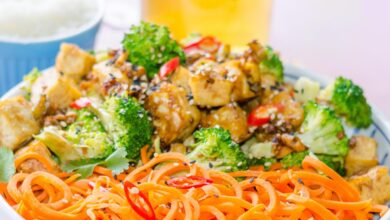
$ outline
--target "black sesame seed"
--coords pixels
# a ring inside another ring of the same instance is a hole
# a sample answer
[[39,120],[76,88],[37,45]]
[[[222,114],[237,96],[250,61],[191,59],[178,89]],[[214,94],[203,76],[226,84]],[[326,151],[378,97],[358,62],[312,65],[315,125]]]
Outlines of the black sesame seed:
[[190,164],[192,164],[196,163],[196,160],[192,160],[191,162],[190,160]]
[[210,161],[208,165],[210,167],[208,168],[213,168],[213,165]]
[[133,71],[137,71],[139,67],[138,66],[133,64],[131,67],[131,68]]

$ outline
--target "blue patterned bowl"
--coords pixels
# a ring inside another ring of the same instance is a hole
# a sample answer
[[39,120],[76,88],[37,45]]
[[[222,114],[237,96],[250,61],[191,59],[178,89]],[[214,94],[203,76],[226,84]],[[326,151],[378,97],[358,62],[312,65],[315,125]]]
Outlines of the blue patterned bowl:
[[[361,134],[366,135],[372,137],[377,140],[378,144],[378,159],[380,162],[380,164],[386,166],[390,168],[390,159],[388,156],[390,152],[390,124],[383,114],[374,107],[373,110],[373,119],[374,123],[370,127],[366,129],[355,129],[346,127],[346,132],[348,135],[357,134]],[[292,65],[285,65],[285,75],[286,81],[291,82],[295,82],[299,77],[304,76],[317,81],[321,83],[322,86],[325,86],[330,80],[324,77],[314,73],[297,67]],[[17,220],[21,220],[17,213],[0,197],[0,211],[1,215],[4,219]],[[23,84],[21,83],[5,94],[2,98],[7,98],[24,94],[22,89]],[[381,219],[384,220],[390,220],[390,211]]]
[[33,67],[37,67],[39,69],[45,69],[53,65],[61,43],[66,42],[77,44],[82,48],[88,50],[93,48],[96,34],[99,28],[104,12],[104,0],[90,1],[98,4],[98,10],[96,13],[94,18],[76,31],[65,34],[59,37],[31,42],[14,41],[11,39],[4,40],[0,38],[0,95],[3,94],[22,80],[23,76],[30,71]]

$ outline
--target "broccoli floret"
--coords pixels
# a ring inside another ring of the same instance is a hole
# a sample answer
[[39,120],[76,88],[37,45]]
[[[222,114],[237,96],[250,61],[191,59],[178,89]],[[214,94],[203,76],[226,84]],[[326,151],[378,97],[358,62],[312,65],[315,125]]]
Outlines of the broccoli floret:
[[232,141],[231,136],[229,132],[221,128],[202,128],[194,133],[195,142],[193,151],[188,154],[187,155],[190,160],[193,160],[200,165],[206,168],[212,168],[218,170],[227,172],[240,170],[244,170],[248,168],[247,160],[244,154],[240,149],[238,145]]
[[280,160],[280,162],[283,168],[300,167],[301,167],[302,162],[304,158],[308,155],[309,155],[309,151],[304,151],[291,153],[287,155]]
[[78,148],[83,149],[87,148],[90,149],[84,157],[91,158],[105,158],[113,152],[113,143],[97,116],[92,113],[86,109],[82,109],[77,111],[77,118],[74,123],[67,127],[65,135],[65,138]]
[[179,57],[182,63],[186,62],[185,61],[185,55],[179,44],[175,40],[170,37],[170,33],[167,27],[144,22],[141,22],[141,24],[137,26],[133,26],[130,28],[130,32],[126,34],[122,42],[124,49],[129,53],[128,60],[133,64],[142,66],[146,69],[148,77],[152,78],[159,70],[162,64],[166,63],[166,62],[175,57]]
[[350,80],[342,77],[338,77],[335,81],[322,91],[319,98],[323,100],[329,101],[337,114],[345,117],[347,122],[351,125],[360,128],[367,128],[372,122],[372,113],[370,105],[367,102],[363,92],[362,88],[355,84]]
[[283,168],[301,167],[302,163],[302,162],[306,156],[310,155],[316,157],[323,162],[329,167],[337,172],[341,175],[343,176],[345,175],[344,162],[344,157],[340,156],[327,155],[321,154],[315,154],[307,150],[306,151],[296,152],[289,154],[281,159],[280,162]]
[[284,78],[284,69],[283,64],[280,59],[279,57],[273,50],[270,46],[266,46],[265,49],[264,53],[265,55],[265,59],[260,62],[259,67],[261,72],[268,74],[274,75],[279,82],[283,82]]
[[76,121],[63,130],[58,127],[53,126],[45,127],[41,133],[34,138],[41,141],[46,144],[51,151],[55,154],[59,161],[62,170],[69,172],[74,171],[82,175],[83,178],[87,177],[91,175],[96,165],[100,165],[112,170],[115,173],[120,173],[129,166],[129,161],[126,157],[127,153],[124,147],[115,149],[113,141],[104,128],[98,117],[86,109],[77,110],[77,117]]
[[258,142],[255,137],[253,137],[244,143],[241,147],[242,152],[246,155],[247,158],[251,159],[255,159],[270,158],[274,156],[275,156],[273,152],[273,143],[271,142]]
[[345,176],[344,159],[344,157],[340,156],[336,156],[320,154],[317,154],[316,157],[323,162],[329,167],[334,170],[342,176]]
[[315,100],[315,99],[320,91],[320,84],[317,82],[305,77],[300,77],[297,81],[294,86],[294,98],[298,101],[304,103],[311,100]]
[[128,159],[135,161],[138,160],[140,153],[140,149],[147,144],[150,144],[153,131],[152,123],[149,119],[148,113],[133,97],[119,96],[109,96],[101,107],[94,108],[92,107],[93,110],[101,120],[105,128],[114,141],[116,148],[126,148]]
[[66,164],[71,161],[86,160],[98,160],[103,159],[110,155],[114,150],[113,143],[108,135],[105,131],[101,123],[95,115],[85,109],[77,111],[78,116],[75,122],[69,126],[64,130],[62,130],[57,127],[51,126],[43,128],[45,129],[35,138],[46,144],[49,148],[59,159],[62,164]]
[[301,126],[301,134],[298,134],[298,136],[305,145],[314,153],[319,154],[338,155],[345,156],[348,151],[348,138],[346,137],[342,123],[340,119],[336,117],[334,111],[327,107],[319,105],[311,101],[310,101],[304,105],[304,113],[305,115],[304,120]]

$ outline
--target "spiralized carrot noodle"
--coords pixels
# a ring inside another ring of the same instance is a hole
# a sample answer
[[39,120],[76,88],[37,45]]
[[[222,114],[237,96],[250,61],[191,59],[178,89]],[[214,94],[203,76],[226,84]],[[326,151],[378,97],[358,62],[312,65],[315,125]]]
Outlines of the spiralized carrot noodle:
[[[360,195],[349,183],[319,160],[309,156],[304,159],[302,169],[279,170],[265,171],[256,168],[245,171],[226,173],[214,170],[207,170],[192,163],[183,155],[179,153],[163,153],[149,160],[147,147],[143,147],[142,152],[142,165],[134,169],[130,169],[118,175],[112,175],[111,171],[101,167],[96,167],[92,176],[86,179],[80,179],[80,175],[73,173],[69,174],[38,171],[30,174],[20,173],[14,175],[7,185],[1,185],[0,192],[7,201],[19,214],[27,219],[72,220],[97,219],[101,220],[124,219],[144,219],[132,207],[127,200],[123,184],[125,180],[134,184],[148,199],[156,219],[172,220],[179,219],[189,220],[202,219],[214,219],[221,220],[238,219],[242,220],[263,219],[327,219],[371,219],[375,214],[382,215],[387,211],[387,207],[382,205],[374,204],[369,200],[365,201],[360,200]],[[174,179],[184,180],[190,176],[196,176],[196,180],[205,180],[205,184],[199,184],[195,187],[180,187],[168,183]],[[53,170],[49,163],[45,163],[48,171]],[[35,159],[37,155],[29,155]]]

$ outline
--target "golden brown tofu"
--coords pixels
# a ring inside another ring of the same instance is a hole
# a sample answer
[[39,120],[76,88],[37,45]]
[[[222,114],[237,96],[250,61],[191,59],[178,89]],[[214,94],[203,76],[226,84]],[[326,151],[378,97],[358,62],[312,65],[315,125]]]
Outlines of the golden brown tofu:
[[218,126],[223,128],[227,130],[231,133],[232,138],[234,141],[239,143],[245,140],[250,136],[248,129],[246,112],[244,111],[238,106],[230,104],[213,111],[208,114],[202,117],[201,124],[204,127],[213,127]]
[[189,85],[191,89],[193,96],[195,104],[204,107],[213,107],[222,106],[230,103],[231,94],[233,87],[233,82],[227,78],[227,70],[217,63],[209,59],[200,59],[191,66],[191,72],[189,81]]
[[31,138],[33,134],[35,134],[39,132],[40,127],[38,123],[35,119],[33,115],[31,104],[22,97],[16,97],[14,98],[7,99],[0,101],[0,146],[4,146],[11,149],[15,149],[21,144],[25,141]]
[[[55,170],[58,170],[58,167],[55,161],[52,159],[51,154],[47,147],[41,142],[36,140],[35,140],[31,142],[26,146],[22,148],[15,153],[15,160],[28,153],[34,153],[38,154],[44,158],[50,163],[51,167],[54,167]],[[17,167],[18,172],[29,173],[31,173],[37,171],[49,171],[46,166],[36,159],[31,158],[25,160],[21,163],[17,165],[16,169]]]
[[105,61],[107,62],[102,62],[98,64],[94,65],[92,73],[92,75],[96,80],[95,86],[98,91],[104,94],[107,94],[109,90],[116,86],[115,91],[117,92],[125,90],[127,90],[131,83],[131,81],[128,76],[124,73],[117,67],[108,63],[110,61]]
[[284,120],[296,128],[300,126],[304,118],[304,111],[300,103],[294,100],[289,90],[285,89],[287,90],[278,93],[270,98],[270,102],[273,104],[280,104],[282,107],[281,115],[282,115]]
[[69,107],[70,103],[79,98],[80,98],[81,94],[75,83],[71,79],[63,77],[60,77],[52,86],[47,88],[45,92],[47,99],[48,102],[51,109],[63,109]]
[[352,136],[350,143],[350,148],[345,160],[345,167],[347,172],[347,176],[349,176],[363,172],[365,172],[369,169],[377,165],[378,164],[377,157],[377,143],[375,139],[362,135]]
[[255,94],[250,88],[247,77],[240,68],[240,61],[238,60],[233,60],[227,62],[221,65],[228,71],[227,75],[231,80],[233,83],[233,87],[231,96],[231,100],[234,101],[241,102],[239,101],[244,101],[255,96]]
[[190,78],[189,82],[195,103],[200,106],[205,107],[214,107],[226,105],[230,102],[230,95],[232,91],[233,86],[232,82],[221,77],[215,78],[210,76],[198,74],[194,75],[193,73]]
[[[40,76],[32,86],[31,91],[31,101],[36,109],[44,101],[48,103],[49,109],[60,109],[68,107],[70,103],[77,99],[82,95],[76,84],[72,79],[62,76],[58,72],[53,69],[44,72],[42,76]],[[45,96],[43,101],[42,99],[44,95]]]
[[180,66],[171,76],[170,74],[170,80],[172,83],[173,84],[186,90],[187,93],[190,93],[191,91],[189,84],[190,73],[188,69],[184,67]]
[[95,63],[95,57],[81,49],[77,46],[72,44],[63,43],[60,48],[59,54],[57,55],[55,67],[56,67],[57,71],[63,73],[67,77],[71,78],[77,81],[87,74],[88,72],[92,70],[92,67]]
[[147,110],[149,110],[153,118],[153,123],[162,142],[165,146],[176,140],[182,140],[191,134],[198,124],[200,120],[200,113],[196,106],[190,105],[187,99],[185,90],[184,89],[168,83],[161,83],[160,89],[150,94],[146,101],[145,106]]
[[249,82],[256,84],[254,83],[260,83],[261,79],[261,76],[259,67],[258,63],[257,63],[253,61],[248,61],[243,64],[243,67],[244,73],[247,75]]
[[388,173],[388,168],[383,166],[377,166],[372,168],[365,174],[357,176],[353,176],[349,179],[349,183],[353,185],[360,193],[362,200],[366,200],[371,199],[374,204],[383,204],[390,200],[390,177]]

